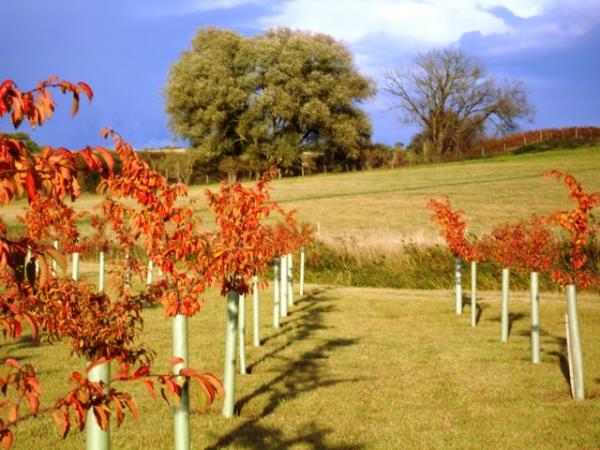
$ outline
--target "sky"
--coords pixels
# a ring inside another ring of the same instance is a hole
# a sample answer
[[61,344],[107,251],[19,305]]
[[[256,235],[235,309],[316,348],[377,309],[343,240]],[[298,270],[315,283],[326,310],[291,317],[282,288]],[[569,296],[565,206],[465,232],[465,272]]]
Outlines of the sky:
[[[70,117],[70,100],[57,93],[58,107],[52,120],[36,130],[21,125],[39,144],[76,149],[89,145],[106,145],[99,133],[102,127],[112,127],[137,148],[184,145],[169,129],[163,93],[171,65],[190,47],[193,36],[201,27],[212,26],[233,30],[248,36],[259,34],[270,28],[284,26],[299,30],[327,33],[346,44],[352,53],[358,71],[374,80],[379,87],[377,96],[361,105],[371,118],[374,142],[407,144],[417,129],[401,122],[398,111],[392,109],[393,99],[382,90],[382,71],[407,66],[416,55],[435,48],[455,47],[480,60],[496,78],[520,79],[527,88],[536,113],[533,121],[520,124],[523,129],[575,126],[600,125],[600,0],[214,0],[2,0],[0,55],[1,80],[12,79],[24,91],[53,74],[70,81],[86,81],[96,93],[92,103],[83,102],[76,118]],[[0,131],[13,131],[8,120],[0,121]]]

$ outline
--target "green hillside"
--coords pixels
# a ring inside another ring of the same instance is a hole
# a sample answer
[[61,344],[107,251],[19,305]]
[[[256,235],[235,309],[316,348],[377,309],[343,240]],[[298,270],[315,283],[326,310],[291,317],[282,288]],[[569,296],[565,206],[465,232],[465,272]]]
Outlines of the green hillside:
[[[514,156],[507,156],[451,163],[405,167],[398,169],[324,175],[273,181],[273,198],[287,208],[297,208],[301,219],[320,224],[322,238],[352,236],[372,242],[400,242],[404,240],[428,241],[437,240],[438,232],[429,219],[431,213],[424,207],[428,198],[447,194],[455,207],[463,209],[471,224],[470,230],[476,232],[488,230],[496,224],[520,218],[533,213],[546,214],[559,207],[569,208],[566,188],[554,180],[543,177],[544,172],[554,169],[570,172],[582,181],[587,190],[600,190],[600,147],[560,150]],[[190,195],[203,203],[203,188],[193,187]]]

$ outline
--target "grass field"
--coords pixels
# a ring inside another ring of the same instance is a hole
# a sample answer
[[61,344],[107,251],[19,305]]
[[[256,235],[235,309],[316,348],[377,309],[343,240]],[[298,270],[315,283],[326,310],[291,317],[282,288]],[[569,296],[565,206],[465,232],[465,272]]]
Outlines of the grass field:
[[[511,332],[508,344],[500,343],[499,292],[481,292],[481,317],[477,328],[469,327],[468,306],[461,317],[453,313],[453,292],[350,288],[310,285],[307,296],[298,300],[279,331],[272,328],[272,293],[262,293],[262,348],[248,347],[249,375],[237,376],[237,410],[239,415],[229,421],[220,416],[221,400],[205,415],[198,411],[197,391],[192,393],[192,448],[289,449],[494,448],[597,448],[600,444],[600,309],[599,299],[584,293],[579,299],[587,401],[578,402],[571,400],[565,374],[566,360],[563,317],[566,303],[561,295],[541,295],[542,363],[530,364],[528,300],[523,292],[511,296]],[[151,401],[142,386],[134,392],[143,417],[137,422],[129,417],[120,429],[112,429],[112,449],[172,449],[172,425],[170,409],[162,400]],[[223,375],[225,300],[210,294],[201,313],[190,322],[190,358],[193,366]],[[50,347],[23,340],[16,344],[2,344],[2,358],[9,355],[34,364],[40,371],[45,400],[53,398],[64,386],[71,369],[83,367],[83,361],[70,357],[62,345]],[[83,449],[83,433],[77,433],[61,441],[49,416],[18,425],[15,449]],[[170,323],[163,318],[161,308],[147,309],[143,341],[159,352],[158,362],[169,359]]]
[[[406,240],[421,242],[438,241],[438,231],[430,220],[431,212],[424,207],[428,198],[447,194],[455,207],[463,209],[470,222],[469,230],[474,232],[487,231],[495,225],[525,217],[531,214],[546,214],[560,207],[571,208],[565,186],[541,175],[545,172],[554,169],[570,172],[583,182],[585,188],[590,191],[600,190],[600,147],[572,150],[564,150],[433,165],[347,174],[320,175],[314,177],[287,179],[273,182],[273,197],[287,208],[298,208],[301,219],[320,224],[322,238],[353,236],[366,245],[403,245]],[[192,196],[200,198],[199,192],[192,190]]]
[[[249,350],[250,375],[237,376],[237,417],[227,421],[220,416],[221,400],[206,414],[199,413],[197,400],[192,400],[193,448],[395,449],[399,448],[600,448],[600,302],[597,294],[581,293],[579,299],[587,401],[571,401],[566,376],[566,355],[563,318],[566,308],[563,294],[541,294],[542,364],[530,364],[528,299],[522,291],[511,296],[512,327],[509,344],[500,344],[499,291],[482,291],[480,323],[475,330],[468,325],[468,306],[463,317],[453,314],[453,293],[445,290],[426,291],[338,287],[321,284],[310,285],[309,294],[298,302],[280,330],[272,330],[272,293],[264,292],[262,315],[263,347]],[[428,244],[440,241],[424,206],[428,197],[445,194],[471,218],[471,231],[486,231],[499,223],[570,206],[564,186],[541,175],[552,168],[573,173],[588,190],[600,190],[600,147],[595,147],[390,170],[274,180],[272,196],[286,208],[298,208],[300,218],[319,225],[321,240],[332,243],[351,238],[360,245],[375,252],[393,252],[407,243]],[[172,449],[171,409],[161,401],[151,401],[142,385],[133,389],[143,417],[137,422],[129,418],[120,429],[112,429],[112,449]],[[40,373],[46,404],[64,391],[70,371],[84,368],[84,361],[71,357],[63,345],[49,346],[23,338],[17,342],[1,341],[0,358],[14,357],[25,363],[33,363]],[[225,301],[211,292],[202,311],[190,323],[191,364],[201,370],[209,370],[221,377],[223,365]],[[51,448],[83,449],[83,434],[76,433],[65,441],[60,439],[49,416],[18,425],[15,449]],[[142,341],[158,352],[157,369],[168,370],[171,328],[159,308],[146,309]],[[199,200],[199,213],[210,223],[202,192],[205,187],[192,187],[189,196]],[[23,202],[2,209],[2,219],[13,225]],[[76,206],[80,209],[91,210],[101,198],[85,194]],[[81,265],[90,277],[91,261]]]
[[[365,247],[389,249],[404,245],[406,241],[421,243],[439,242],[438,231],[429,219],[431,214],[425,207],[428,198],[447,194],[455,207],[463,209],[470,222],[469,230],[475,232],[487,231],[494,225],[528,216],[533,213],[546,214],[560,207],[570,208],[566,187],[554,180],[543,177],[543,173],[552,169],[570,172],[583,182],[587,191],[600,190],[600,146],[477,160],[365,172],[334,174],[276,180],[272,183],[272,197],[286,208],[298,208],[300,218],[320,226],[320,239],[331,242],[340,237],[353,237]],[[198,201],[198,211],[210,227],[211,219],[205,205],[204,186],[190,187],[190,197]],[[76,209],[91,210],[101,200],[97,195],[85,194],[76,203]],[[8,223],[13,223],[24,203],[17,202],[2,209],[2,217]]]

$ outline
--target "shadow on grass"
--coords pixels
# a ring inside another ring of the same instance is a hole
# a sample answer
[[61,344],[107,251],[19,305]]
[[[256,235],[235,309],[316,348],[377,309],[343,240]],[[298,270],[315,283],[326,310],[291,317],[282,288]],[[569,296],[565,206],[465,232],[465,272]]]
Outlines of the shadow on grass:
[[568,359],[567,355],[568,353],[567,346],[567,342],[566,338],[549,334],[547,333],[543,333],[547,336],[551,337],[560,348],[560,350],[547,352],[548,355],[555,356],[558,358],[559,363],[559,367],[562,374],[566,383],[569,394],[571,392],[570,375]]
[[[478,298],[476,302],[476,325],[478,325],[481,319],[481,318],[483,311],[489,308],[489,306],[487,303],[483,303],[481,302],[481,298]],[[462,305],[463,311],[464,313],[464,309],[465,305],[470,307],[471,303],[471,299],[470,295],[463,295],[462,300]]]
[[274,376],[251,393],[238,400],[235,406],[235,413],[243,416],[243,410],[253,399],[264,395],[268,396],[266,405],[260,411],[225,435],[207,449],[215,450],[226,447],[261,449],[283,449],[298,445],[308,449],[358,450],[366,447],[360,443],[349,443],[341,445],[331,445],[326,442],[328,434],[336,433],[334,429],[320,427],[314,420],[300,428],[294,428],[294,437],[289,437],[292,430],[283,430],[265,425],[260,421],[274,412],[281,406],[294,401],[304,394],[341,383],[351,383],[359,380],[348,378],[339,378],[329,375],[324,363],[337,349],[355,344],[359,339],[334,338],[323,340],[314,339],[314,345],[297,352],[291,358],[280,354],[285,350],[300,343],[305,347],[307,342],[311,343],[315,333],[328,328],[324,321],[324,316],[334,311],[333,298],[326,295],[326,290],[315,290],[298,302],[294,310],[294,319],[283,323],[285,330],[268,337],[265,342],[289,334],[288,339],[248,367],[252,370],[268,359],[277,358],[284,361],[284,366]]
[[509,313],[509,322],[508,333],[510,337],[512,331],[513,325],[516,322],[523,319],[526,315],[523,313]]
[[[566,338],[552,334],[540,327],[539,332],[540,339],[544,339],[540,343],[540,351],[550,356],[555,356],[558,360],[559,364],[559,368],[567,385],[569,392],[571,388],[570,383],[570,374],[569,370],[567,344]],[[521,331],[517,334],[522,337],[531,337],[531,328]],[[555,345],[559,346],[559,350],[555,351],[544,350],[549,346],[553,346]],[[600,383],[600,378],[598,380]]]
[[[510,313],[509,311],[508,320],[508,337],[510,337],[514,323],[519,321],[523,319],[526,315],[522,313]],[[497,316],[490,319],[491,321],[500,323],[501,321],[501,316]]]
[[229,434],[221,439],[214,445],[206,448],[206,450],[215,450],[236,445],[230,448],[247,448],[260,450],[267,449],[287,449],[291,447],[300,446],[304,448],[318,450],[360,450],[366,447],[359,444],[353,444],[331,445],[326,443],[326,436],[336,431],[332,429],[321,429],[313,422],[299,430],[296,437],[286,439],[283,432],[279,430],[267,427],[255,421],[245,423]]

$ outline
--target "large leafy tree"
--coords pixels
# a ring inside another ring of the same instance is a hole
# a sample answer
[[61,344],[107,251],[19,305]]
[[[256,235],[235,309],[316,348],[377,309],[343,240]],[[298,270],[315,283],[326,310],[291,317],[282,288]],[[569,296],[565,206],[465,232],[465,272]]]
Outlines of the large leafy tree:
[[166,89],[167,105],[171,126],[175,133],[186,139],[207,158],[218,161],[219,166],[224,172],[234,173],[240,170],[258,172],[273,164],[285,169],[293,169],[300,166],[300,156],[303,151],[316,151],[323,155],[326,162],[356,159],[362,146],[369,142],[371,130],[369,120],[357,104],[375,94],[372,81],[357,72],[350,53],[343,45],[327,35],[293,31],[283,28],[248,38],[231,31],[208,28],[199,30],[191,46],[173,66]]
[[385,90],[396,98],[396,106],[402,113],[404,122],[422,127],[419,139],[425,159],[437,159],[447,153],[469,145],[472,140],[488,131],[503,133],[518,129],[518,120],[531,118],[534,111],[527,98],[527,91],[519,80],[508,80],[500,81],[486,73],[485,67],[477,60],[469,57],[460,50],[447,48],[434,50],[416,57],[412,66],[405,69],[393,69],[384,73]]
[[180,59],[172,68],[166,90],[167,103],[166,108],[169,115],[171,127],[176,134],[189,140],[192,146],[201,153],[204,159],[228,159],[241,156],[244,151],[244,145],[237,131],[239,124],[251,101],[251,94],[255,91],[257,84],[254,69],[254,50],[247,39],[232,31],[207,28],[199,31],[193,40],[191,49],[183,53]]

